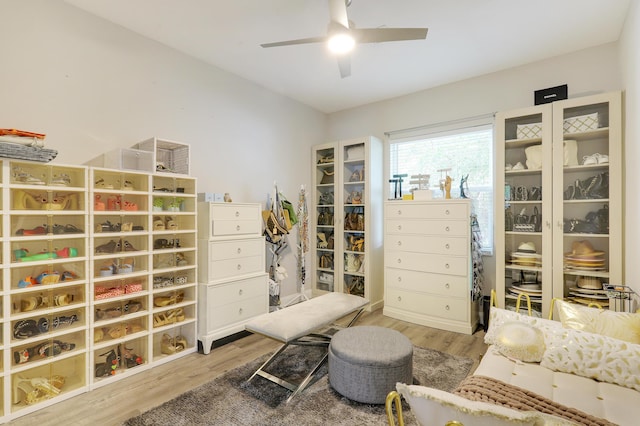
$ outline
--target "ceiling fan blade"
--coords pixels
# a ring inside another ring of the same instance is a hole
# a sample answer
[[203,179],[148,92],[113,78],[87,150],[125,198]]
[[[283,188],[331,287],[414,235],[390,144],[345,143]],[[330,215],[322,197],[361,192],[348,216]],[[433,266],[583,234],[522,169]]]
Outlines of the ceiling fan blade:
[[318,36],[320,37],[315,37],[300,39],[290,40],[286,41],[276,42],[261,44],[261,47],[265,48],[285,46],[291,45],[306,44],[324,42],[328,39],[324,36]]
[[417,40],[426,39],[428,28],[369,28],[367,29],[351,29],[350,31],[358,43],[371,43],[397,41],[410,40]]
[[330,17],[331,21],[339,24],[346,28],[349,28],[349,24],[347,12],[347,6],[345,0],[329,0]]
[[349,77],[351,74],[351,66],[350,55],[346,54],[337,57],[338,64],[340,72],[341,78]]

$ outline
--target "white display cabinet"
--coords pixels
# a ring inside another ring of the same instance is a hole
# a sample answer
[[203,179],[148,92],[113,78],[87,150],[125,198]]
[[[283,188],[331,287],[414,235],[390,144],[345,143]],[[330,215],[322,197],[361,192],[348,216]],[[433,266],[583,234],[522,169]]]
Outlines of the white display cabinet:
[[136,144],[132,148],[153,153],[153,162],[156,172],[165,173],[189,175],[190,171],[190,146],[183,143],[154,137]]
[[315,294],[336,291],[358,295],[366,298],[371,302],[370,309],[382,308],[383,302],[383,260],[382,243],[383,237],[382,145],[381,141],[373,137],[363,138],[317,145],[312,148],[312,184],[310,218],[310,233],[312,240],[310,257],[312,262],[311,275],[312,289]]

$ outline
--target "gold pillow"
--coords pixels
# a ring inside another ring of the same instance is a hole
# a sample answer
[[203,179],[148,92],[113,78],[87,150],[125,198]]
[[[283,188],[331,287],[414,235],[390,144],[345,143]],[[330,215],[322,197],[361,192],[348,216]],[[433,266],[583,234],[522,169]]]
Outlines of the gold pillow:
[[565,328],[569,328],[607,336],[633,343],[640,343],[640,314],[632,313],[616,312],[604,309],[597,309],[566,302],[560,300],[556,300],[555,304],[558,310],[560,320]]

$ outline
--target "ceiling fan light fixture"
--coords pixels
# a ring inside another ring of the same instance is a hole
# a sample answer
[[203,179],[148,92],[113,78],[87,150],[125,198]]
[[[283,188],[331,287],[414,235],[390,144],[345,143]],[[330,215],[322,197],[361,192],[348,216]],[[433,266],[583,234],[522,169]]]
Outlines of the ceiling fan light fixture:
[[340,32],[330,37],[327,43],[328,49],[332,52],[336,54],[345,54],[353,50],[355,43],[355,39],[348,33],[344,32]]

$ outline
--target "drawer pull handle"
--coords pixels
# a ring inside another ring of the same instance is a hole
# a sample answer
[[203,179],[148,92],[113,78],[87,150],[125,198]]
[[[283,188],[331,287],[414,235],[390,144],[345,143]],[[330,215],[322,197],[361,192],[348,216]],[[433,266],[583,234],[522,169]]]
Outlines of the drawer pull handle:
[[446,232],[449,232],[450,231],[450,227],[448,226],[446,226],[445,229]]
[[398,231],[402,230],[402,225],[398,225],[397,227]]
[[445,209],[445,214],[448,215],[450,214],[450,212],[448,208],[446,211]]
[[450,288],[450,284],[448,283],[446,283],[445,286],[446,289],[449,289]]
[[237,231],[240,231],[241,228],[240,225],[237,225],[236,228]]
[[450,245],[447,243],[445,246],[446,249],[450,249]]
[[243,251],[242,250],[239,246],[239,248],[237,248],[237,254],[239,254]]
[[400,265],[402,261],[399,257],[397,260],[398,265],[399,263]]
[[397,241],[397,245],[400,246],[402,245],[402,241]]
[[402,298],[401,300],[401,296],[398,296],[397,298],[398,302],[401,302]]
[[448,305],[446,305],[445,308],[448,312],[450,310],[450,306]]
[[239,265],[238,263],[237,268],[238,271],[241,270],[242,267],[240,263]]
[[243,290],[241,289],[240,288],[238,292],[239,296],[242,296],[243,294]]
[[235,214],[236,217],[239,217],[240,215],[239,211],[236,211]]
[[398,276],[400,277],[397,277],[397,281],[400,282],[402,282],[402,277]]
[[446,270],[447,269],[451,268],[450,267],[450,266],[447,262],[445,265]]
[[244,314],[243,313],[243,309],[241,308],[239,308],[238,313],[240,315]]

